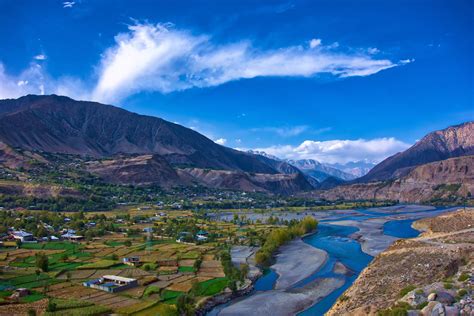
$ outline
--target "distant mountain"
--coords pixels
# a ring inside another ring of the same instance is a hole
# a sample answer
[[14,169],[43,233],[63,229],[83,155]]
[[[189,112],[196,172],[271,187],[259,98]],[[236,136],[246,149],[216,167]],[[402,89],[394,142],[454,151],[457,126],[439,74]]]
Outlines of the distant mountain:
[[408,174],[411,170],[417,166],[432,162],[455,157],[474,155],[474,122],[468,122],[456,126],[452,126],[445,129],[429,133],[414,145],[403,152],[394,155],[386,159],[373,168],[368,174],[358,180],[358,182],[365,182],[398,178]]
[[346,181],[352,180],[356,178],[356,176],[325,164],[324,164],[312,159],[304,159],[302,160],[288,160],[288,163],[296,167],[300,170],[306,174],[311,176],[321,182],[325,180],[330,177]]
[[338,169],[344,172],[352,175],[356,178],[362,177],[363,176],[367,174],[376,164],[377,163],[373,163],[364,161],[352,161],[354,162],[350,162],[343,164],[339,163],[331,164],[325,164],[328,166],[333,168]]
[[[276,187],[281,179],[280,174],[297,174],[293,177],[288,177],[283,180],[289,182],[296,178],[294,186],[285,182],[286,190],[275,189],[275,192],[306,190],[313,187],[302,176],[300,171],[286,163],[269,158],[239,151],[219,145],[195,131],[159,118],[137,114],[112,106],[94,102],[76,101],[67,97],[53,95],[45,96],[30,95],[17,99],[0,100],[0,140],[4,149],[0,148],[0,153],[4,153],[0,161],[8,159],[11,165],[14,156],[18,164],[21,159],[12,154],[12,149],[17,148],[27,151],[78,155],[98,161],[87,164],[87,170],[101,177],[107,181],[130,184],[185,185],[190,182],[199,182],[199,177],[190,177],[177,169],[198,169],[223,170],[239,174],[276,175],[271,180],[271,185],[259,184],[262,189],[270,191]],[[263,181],[272,177],[260,177],[259,181]],[[229,188],[240,189],[238,185]]]

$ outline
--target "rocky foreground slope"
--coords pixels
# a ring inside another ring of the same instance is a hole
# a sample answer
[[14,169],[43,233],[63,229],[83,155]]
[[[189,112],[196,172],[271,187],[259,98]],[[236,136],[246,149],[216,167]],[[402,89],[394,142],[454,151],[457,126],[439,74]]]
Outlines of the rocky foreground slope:
[[382,315],[406,315],[407,311],[412,311],[410,315],[472,315],[474,308],[473,296],[474,290],[474,209],[467,209],[453,212],[433,218],[422,219],[414,223],[415,228],[426,230],[423,234],[416,238],[397,241],[385,251],[377,256],[374,260],[361,274],[354,283],[339,299],[326,315],[374,315],[378,313]]

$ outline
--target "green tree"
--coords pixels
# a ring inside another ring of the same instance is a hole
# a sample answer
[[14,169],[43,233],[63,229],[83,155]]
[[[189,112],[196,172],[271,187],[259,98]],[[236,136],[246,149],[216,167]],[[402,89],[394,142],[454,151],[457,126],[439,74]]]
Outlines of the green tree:
[[194,300],[191,295],[185,294],[181,294],[177,299],[177,301],[176,306],[179,314],[182,315],[190,316],[194,315],[194,310],[195,312],[194,305]]
[[48,270],[49,263],[48,258],[44,253],[37,253],[36,256],[36,267],[40,269],[44,272],[47,272]]

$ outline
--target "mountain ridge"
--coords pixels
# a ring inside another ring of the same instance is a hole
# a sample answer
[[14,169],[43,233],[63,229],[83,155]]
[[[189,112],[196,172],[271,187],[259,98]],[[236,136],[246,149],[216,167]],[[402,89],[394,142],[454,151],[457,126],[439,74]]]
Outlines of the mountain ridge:
[[[195,131],[159,118],[133,113],[117,107],[88,101],[76,101],[68,97],[53,95],[45,96],[30,95],[17,99],[0,100],[0,142],[5,145],[2,156],[4,160],[21,159],[7,148],[19,148],[25,151],[54,153],[89,157],[98,161],[88,164],[86,170],[97,175],[106,181],[127,184],[156,184],[165,186],[186,185],[196,182],[206,185],[205,179],[193,176],[175,170],[191,168],[229,171],[234,176],[247,173],[251,180],[258,182],[258,189],[290,194],[296,191],[313,189],[313,185],[303,177],[300,171],[287,163],[221,146]],[[212,183],[228,183],[237,185],[224,188],[239,189],[240,182],[215,181]],[[251,174],[263,174],[272,176],[260,177],[258,181]],[[280,174],[297,175],[293,177],[279,177]],[[266,178],[272,185],[264,184]],[[283,187],[278,189],[279,180]],[[228,177],[226,173],[218,173]],[[287,184],[294,180],[295,184]]]

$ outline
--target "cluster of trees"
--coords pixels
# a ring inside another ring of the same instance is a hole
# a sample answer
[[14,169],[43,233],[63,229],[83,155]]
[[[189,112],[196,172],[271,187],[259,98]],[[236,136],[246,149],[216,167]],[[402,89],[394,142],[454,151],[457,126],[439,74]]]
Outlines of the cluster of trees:
[[234,293],[237,289],[237,282],[243,282],[249,271],[249,267],[245,264],[240,267],[240,269],[233,264],[231,260],[231,256],[229,250],[222,250],[219,255],[222,266],[225,274],[228,279],[228,286]]
[[274,253],[280,246],[293,239],[315,230],[317,227],[318,222],[315,218],[310,216],[307,216],[300,221],[291,221],[289,226],[272,230],[267,236],[263,245],[256,254],[256,263],[261,265],[266,266],[270,264]]
[[[107,219],[105,215],[95,215],[87,219],[84,212],[79,212],[67,214],[63,213],[55,213],[43,211],[36,212],[32,211],[22,212],[8,211],[0,212],[0,234],[6,233],[9,228],[22,229],[32,234],[38,238],[46,237],[52,234],[58,236],[60,229],[69,228],[76,230],[77,234],[85,236],[88,240],[98,236],[103,236],[106,232],[111,231],[115,232],[120,231],[120,227]],[[94,222],[96,226],[92,227],[87,226],[89,222]],[[69,218],[68,222],[65,221],[65,217]],[[46,224],[49,225],[47,229]]]

